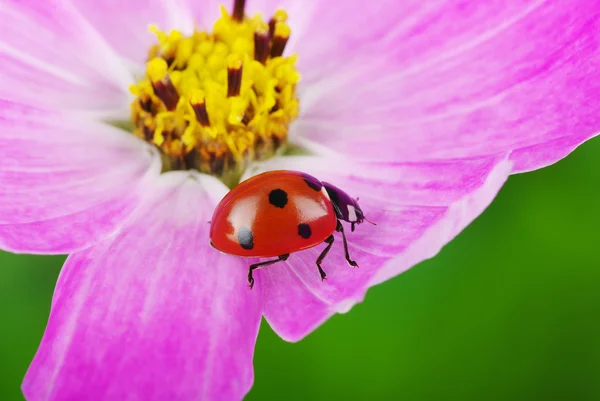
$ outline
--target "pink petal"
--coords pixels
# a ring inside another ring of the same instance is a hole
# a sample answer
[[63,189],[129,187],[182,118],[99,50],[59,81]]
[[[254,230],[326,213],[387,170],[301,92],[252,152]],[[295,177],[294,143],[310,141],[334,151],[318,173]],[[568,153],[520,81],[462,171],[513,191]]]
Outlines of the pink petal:
[[[176,29],[185,31],[193,29],[193,22],[183,2],[179,0],[170,0],[166,2],[162,0],[130,0],[125,2],[117,0],[101,0],[103,1],[76,2],[74,3],[81,14],[103,37],[121,57],[140,65],[146,61],[150,46],[156,42],[156,36],[148,31],[149,24],[153,24],[164,30]],[[199,0],[194,2],[202,5],[203,1]],[[217,12],[219,7],[215,7]]]
[[337,234],[332,250],[323,262],[323,268],[328,275],[326,281],[321,281],[315,262],[324,245],[294,254],[287,261],[259,271],[256,280],[261,286],[265,297],[263,313],[267,320],[281,337],[290,341],[298,341],[335,312],[347,312],[353,304],[361,301],[368,288],[401,273],[424,259],[432,257],[486,208],[498,191],[510,172],[512,162],[506,160],[506,154],[494,157],[460,160],[414,163],[388,163],[378,162],[358,164],[337,159],[312,157],[283,157],[258,165],[252,172],[283,168],[303,171],[339,186],[352,196],[360,197],[360,204],[368,219],[377,222],[377,227],[364,223],[353,233],[345,225],[351,257],[360,264],[358,270],[348,266],[344,258],[341,236]]
[[[212,31],[213,26],[216,21],[221,15],[221,11],[220,6],[223,5],[231,13],[234,1],[226,2],[219,0],[202,0],[198,1],[194,0],[182,0],[183,6],[181,6],[189,11],[194,21],[198,26],[199,29],[207,31]],[[254,10],[256,1],[249,0],[247,5]]]
[[[3,78],[0,82],[0,97],[53,107],[66,107],[76,110],[88,110],[107,113],[115,113],[115,109],[127,112],[128,94],[128,85],[133,82],[133,76],[102,37],[80,14],[69,2],[26,2],[10,0],[0,8],[0,61],[3,67]],[[130,38],[124,37],[122,41],[127,42]]]
[[128,133],[104,124],[80,121],[61,113],[7,101],[0,100],[0,140],[3,144],[0,150],[0,248],[15,252],[56,253],[67,253],[86,246],[114,232],[138,204],[146,181],[156,179],[160,170],[160,160],[151,147]]
[[432,8],[427,1],[415,8],[409,5],[403,17],[385,38],[350,54],[343,45],[331,49],[330,58],[339,61],[336,68],[322,72],[322,79],[311,81],[302,94],[302,118],[294,128],[296,136],[360,158],[412,161],[487,156],[511,151],[515,172],[535,169],[552,163],[569,153],[575,146],[600,132],[600,109],[596,100],[600,94],[600,40],[599,9],[595,1],[579,0],[572,2],[538,2],[510,1],[488,2],[439,2]]
[[[402,25],[414,23],[413,20],[420,18],[426,10],[440,7],[440,1],[431,1],[425,2],[413,0],[383,0],[367,3],[363,0],[350,0],[299,2],[292,0],[281,2],[268,0],[267,3],[283,3],[282,7],[288,11],[292,35],[288,43],[288,54],[298,53],[298,66],[302,74],[302,82],[309,84],[317,82],[324,84],[321,80],[336,81],[347,63],[360,61],[357,66],[370,60],[360,57],[368,54],[380,59],[390,50],[380,44],[391,40]],[[273,4],[269,4],[273,10],[278,7]],[[385,52],[380,52],[380,48],[385,48]]]
[[225,187],[213,178],[185,173],[167,173],[153,188],[152,195],[118,235],[85,251],[72,254],[65,264],[57,285],[47,330],[23,384],[24,394],[28,401],[45,400],[241,400],[250,388],[253,380],[252,358],[260,320],[261,292],[249,290],[246,281],[246,267],[242,260],[221,254],[208,246],[209,220],[218,197],[225,191]]

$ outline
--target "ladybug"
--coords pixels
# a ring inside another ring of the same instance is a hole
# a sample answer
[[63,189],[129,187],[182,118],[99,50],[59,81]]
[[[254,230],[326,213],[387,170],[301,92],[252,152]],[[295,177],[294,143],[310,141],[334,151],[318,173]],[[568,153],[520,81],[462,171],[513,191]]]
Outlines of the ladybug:
[[337,231],[342,234],[345,256],[349,266],[358,267],[357,263],[350,258],[347,242],[341,220],[351,223],[351,230],[354,231],[355,225],[367,220],[358,204],[358,199],[354,199],[337,187],[305,173],[287,170],[278,170],[263,173],[245,180],[229,192],[220,202],[216,208],[210,223],[210,245],[223,253],[244,257],[263,258],[274,257],[278,258],[250,265],[248,275],[249,288],[254,286],[253,270],[287,260],[291,253],[310,248],[322,243],[328,244],[315,261],[322,280],[326,278],[326,274],[321,267],[321,263],[333,245],[334,239],[333,233]]

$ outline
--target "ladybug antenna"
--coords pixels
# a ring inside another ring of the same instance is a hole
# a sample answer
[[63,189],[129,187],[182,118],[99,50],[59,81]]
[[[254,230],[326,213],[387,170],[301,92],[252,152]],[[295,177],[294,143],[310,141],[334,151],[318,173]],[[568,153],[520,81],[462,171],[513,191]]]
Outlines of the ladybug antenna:
[[364,216],[363,215],[364,219],[365,220],[369,223],[375,226],[377,226],[377,225],[376,223],[371,221]]

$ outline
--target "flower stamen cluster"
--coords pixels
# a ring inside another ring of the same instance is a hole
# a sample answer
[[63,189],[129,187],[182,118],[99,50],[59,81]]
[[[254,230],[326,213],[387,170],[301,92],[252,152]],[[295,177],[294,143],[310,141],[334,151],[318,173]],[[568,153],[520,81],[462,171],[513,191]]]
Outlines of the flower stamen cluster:
[[158,42],[150,48],[145,76],[129,88],[136,97],[131,106],[135,134],[157,146],[163,157],[165,171],[193,169],[220,177],[224,181],[240,174],[250,161],[263,159],[273,155],[286,144],[289,125],[297,117],[299,109],[296,88],[300,76],[295,66],[296,56],[283,57],[283,53],[291,33],[285,12],[279,9],[267,24],[260,15],[249,17],[243,14],[244,2],[237,0],[231,15],[222,7],[222,17],[215,22],[212,33],[197,30],[189,37],[176,30],[167,33],[151,25],[150,30],[157,36]]

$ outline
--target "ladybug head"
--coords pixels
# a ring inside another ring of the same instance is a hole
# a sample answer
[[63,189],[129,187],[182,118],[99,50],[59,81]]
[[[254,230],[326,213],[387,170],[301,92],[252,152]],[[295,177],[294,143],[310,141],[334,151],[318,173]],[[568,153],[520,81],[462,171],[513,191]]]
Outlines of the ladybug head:
[[338,219],[351,223],[351,230],[354,231],[355,225],[360,224],[365,220],[369,222],[369,220],[365,218],[363,211],[358,204],[358,200],[351,197],[345,192],[339,188],[326,182],[322,182],[327,192],[334,207]]

